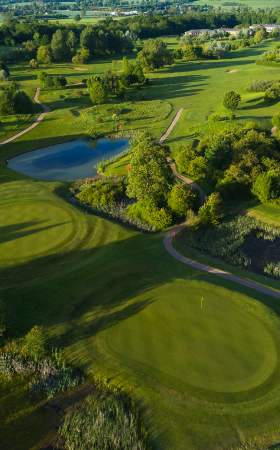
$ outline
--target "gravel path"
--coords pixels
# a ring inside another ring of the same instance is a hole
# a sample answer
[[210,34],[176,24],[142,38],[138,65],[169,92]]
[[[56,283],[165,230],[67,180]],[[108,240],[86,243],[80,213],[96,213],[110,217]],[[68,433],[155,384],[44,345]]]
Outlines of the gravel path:
[[[271,296],[276,298],[280,298],[280,293],[270,288],[267,288],[258,284],[233,275],[215,268],[202,264],[181,255],[172,247],[172,239],[175,232],[176,234],[187,226],[186,223],[174,227],[165,234],[163,241],[164,246],[168,253],[181,262],[199,270],[221,277],[257,291]],[[175,176],[191,186],[192,188],[196,188],[200,190],[201,206],[206,202],[206,195],[202,189],[195,183],[191,180],[179,174],[176,170],[175,163],[171,158],[167,158],[168,161]],[[159,144],[163,143],[174,127],[184,109],[181,108],[176,115],[166,133],[162,136],[158,142]]]
[[46,105],[41,103],[38,99],[40,91],[40,88],[37,88],[36,93],[34,97],[34,101],[39,104],[44,108],[44,112],[40,114],[36,120],[32,125],[20,132],[8,139],[4,141],[0,142],[0,146],[1,146],[12,141],[22,135],[26,133],[39,124],[42,120],[45,115],[51,111],[50,107],[46,106]]

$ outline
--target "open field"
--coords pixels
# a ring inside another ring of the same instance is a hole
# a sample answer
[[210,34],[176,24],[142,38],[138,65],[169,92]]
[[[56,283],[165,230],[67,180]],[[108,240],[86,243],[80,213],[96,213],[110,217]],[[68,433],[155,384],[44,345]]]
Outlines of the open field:
[[[120,385],[131,394],[141,409],[154,450],[194,450],[238,449],[242,443],[251,449],[249,442],[252,436],[257,436],[259,448],[265,449],[261,435],[268,434],[264,441],[272,445],[279,443],[280,393],[279,377],[280,369],[280,301],[210,274],[200,272],[177,261],[165,251],[162,243],[163,233],[155,235],[143,234],[89,214],[64,199],[62,183],[36,180],[15,172],[5,166],[5,159],[21,152],[80,137],[86,130],[82,112],[92,104],[87,96],[82,99],[70,97],[74,86],[64,90],[42,91],[39,99],[53,109],[37,127],[9,144],[0,147],[0,296],[4,301],[18,335],[25,334],[34,324],[46,326],[53,347],[61,347],[66,358],[90,375],[99,374]],[[136,129],[147,129],[156,139],[162,135],[181,106],[184,110],[168,141],[173,152],[183,143],[192,142],[192,137],[185,134],[188,128],[205,120],[212,110],[224,117],[226,113],[222,106],[222,97],[229,87],[241,93],[242,101],[236,121],[242,124],[254,119],[269,128],[271,118],[280,106],[263,104],[262,94],[247,94],[243,85],[252,78],[275,79],[279,70],[273,67],[257,66],[253,63],[263,51],[274,47],[274,40],[253,48],[233,53],[232,59],[215,61],[178,62],[173,66],[148,74],[153,84],[142,89],[149,103],[161,99],[171,105],[172,110],[164,119],[153,122],[144,119],[136,123]],[[0,426],[0,440],[6,435],[4,450],[40,450],[52,427],[53,413],[28,399],[20,384],[12,391],[7,384],[0,391],[0,401],[5,407],[7,421]],[[45,69],[49,74],[65,74],[69,83],[78,83],[84,78],[112,67],[110,59],[83,66],[87,71],[75,71],[72,64],[57,64]],[[35,94],[37,71],[31,71],[27,65],[11,66],[12,79]],[[280,221],[275,208],[250,203],[231,206],[247,208],[276,222]],[[267,279],[232,268],[232,272],[280,290],[280,281]],[[127,158],[109,167],[107,172],[126,172]],[[1,141],[13,133],[1,124]],[[167,39],[169,49],[176,45],[175,39]],[[35,414],[43,428],[34,427]],[[199,258],[193,249],[189,257]],[[117,62],[115,70],[121,70],[121,63]],[[210,258],[204,257],[203,262],[210,264]],[[238,72],[227,73],[232,68]],[[129,130],[129,119],[125,128]]]
[[[266,2],[263,0],[239,0],[241,1],[236,1],[236,3],[244,5],[251,7],[255,9],[260,8],[262,9],[269,8],[279,7],[279,3],[275,0],[269,0]],[[203,5],[205,4],[215,6],[222,6],[223,8],[223,3],[226,3],[226,0],[222,2],[218,0],[205,0],[207,1],[201,0],[197,0],[192,4],[198,4]],[[230,6],[224,6],[224,8],[229,9],[232,7]]]

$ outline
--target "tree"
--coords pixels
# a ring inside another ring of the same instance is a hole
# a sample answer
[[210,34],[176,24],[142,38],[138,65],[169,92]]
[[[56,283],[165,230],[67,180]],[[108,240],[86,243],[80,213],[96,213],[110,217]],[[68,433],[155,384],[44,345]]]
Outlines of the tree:
[[229,91],[224,95],[223,100],[223,106],[228,109],[231,110],[233,110],[237,108],[240,101],[241,101],[241,97],[240,94],[236,93],[233,91]]
[[33,112],[34,108],[33,102],[32,101],[28,95],[23,91],[17,91],[14,96],[14,98],[15,110],[16,114],[28,114]]
[[23,50],[28,54],[28,58],[35,58],[36,56],[37,50],[37,46],[34,41],[30,40],[26,41],[28,42],[23,42],[22,45]]
[[200,220],[203,226],[217,226],[218,224],[218,219],[224,209],[224,205],[221,197],[219,193],[215,192],[214,192],[206,199],[206,203],[202,206],[199,209],[198,214],[200,218]]
[[110,70],[106,70],[101,76],[101,81],[103,85],[110,94],[114,94],[117,93],[118,88],[119,84],[118,78],[116,74]]
[[76,23],[77,22],[81,20],[81,18],[79,14],[78,14],[74,16],[73,19]]
[[48,74],[46,72],[40,71],[37,76],[37,80],[41,83],[40,84],[44,85],[47,78],[48,78]]
[[87,49],[90,53],[91,58],[92,57],[94,56],[95,42],[95,38],[96,34],[94,29],[90,26],[87,26],[82,32],[80,36],[80,43],[83,48],[83,49]]
[[130,168],[128,178],[127,196],[145,201],[153,201],[157,206],[165,202],[168,194],[172,187],[174,180],[171,169],[165,157],[164,151],[156,141],[150,137],[145,135],[137,140],[132,141],[132,150],[130,161]]
[[90,60],[90,53],[88,49],[83,49],[80,51],[80,55],[83,57],[84,61],[85,62]]
[[5,91],[0,91],[0,115],[11,115],[15,114],[15,109],[14,96],[12,92],[7,90],[3,90]]
[[257,178],[253,185],[252,189],[252,193],[263,203],[267,202],[278,197],[280,192],[279,180],[277,176],[276,176],[271,173],[262,172]]
[[30,62],[30,67],[33,69],[37,69],[39,68],[38,61],[37,63],[36,59],[32,59]]
[[280,129],[280,112],[277,113],[277,114],[273,116],[272,123],[276,128],[278,132]]
[[46,352],[46,335],[42,326],[37,326],[36,324],[25,337],[24,354],[29,357],[35,360],[36,361],[38,361],[43,358]]
[[10,72],[6,64],[4,63],[6,62],[0,61],[0,70],[4,70],[9,76],[10,74]]
[[55,60],[65,60],[70,58],[75,52],[77,41],[74,33],[71,31],[68,32],[65,30],[58,29],[53,35],[51,43],[51,47]]
[[138,53],[137,60],[141,66],[146,70],[152,70],[161,68],[165,65],[169,65],[173,64],[173,58],[171,54],[166,51],[166,44],[159,38],[154,39],[148,39],[145,43],[143,50]]
[[195,194],[190,186],[186,184],[174,184],[168,198],[168,204],[173,211],[180,217],[185,216],[188,210],[192,209],[195,197]]
[[254,36],[254,40],[257,42],[260,42],[265,39],[267,38],[267,34],[265,29],[262,27],[257,31],[256,32]]
[[51,57],[51,53],[48,47],[46,46],[40,46],[37,53],[37,58],[38,62],[43,64],[50,65],[51,65],[52,61]]
[[214,135],[210,138],[208,147],[205,152],[205,157],[208,162],[209,166],[214,168],[223,170],[227,168],[230,164],[232,160],[233,154],[231,143],[231,139],[225,135],[221,134],[219,135]]
[[90,86],[89,90],[89,94],[91,99],[93,103],[97,103],[100,104],[106,102],[108,94],[106,89],[102,84],[100,81],[96,81]]

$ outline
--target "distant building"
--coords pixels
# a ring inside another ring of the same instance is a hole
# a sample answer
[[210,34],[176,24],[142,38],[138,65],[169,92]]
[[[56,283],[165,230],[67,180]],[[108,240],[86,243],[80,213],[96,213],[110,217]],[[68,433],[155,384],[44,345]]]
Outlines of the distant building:
[[[217,32],[222,31],[223,31],[232,35],[236,36],[237,33],[241,31],[244,31],[244,29],[228,28],[222,28],[218,29],[213,29],[215,30],[207,29],[202,29],[192,30],[185,32],[185,36],[188,35],[192,37],[196,37],[201,35],[203,31],[204,32],[209,33],[213,31]],[[250,31],[250,34],[254,33],[253,32],[252,30],[248,30]]]
[[267,33],[271,33],[273,32],[275,27],[280,27],[280,24],[254,24],[249,27],[252,31],[253,30],[256,28],[261,27],[265,28],[265,29]]

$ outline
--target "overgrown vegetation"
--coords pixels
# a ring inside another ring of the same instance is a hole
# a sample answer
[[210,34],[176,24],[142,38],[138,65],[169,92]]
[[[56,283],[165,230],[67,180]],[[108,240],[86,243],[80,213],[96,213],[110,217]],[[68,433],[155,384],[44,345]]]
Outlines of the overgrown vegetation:
[[142,424],[138,411],[133,405],[129,398],[121,394],[115,395],[109,392],[105,393],[95,397],[91,396],[87,397],[86,402],[66,415],[63,425],[59,431],[62,437],[65,438],[65,448],[69,450],[80,449],[89,450],[94,449],[99,450],[133,450],[146,450],[150,448],[147,438],[147,434]]

